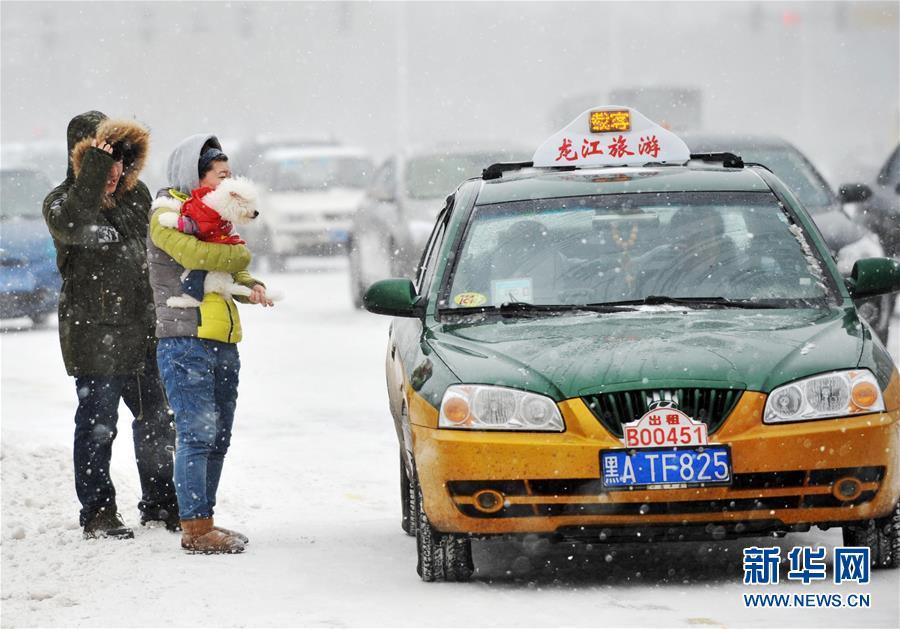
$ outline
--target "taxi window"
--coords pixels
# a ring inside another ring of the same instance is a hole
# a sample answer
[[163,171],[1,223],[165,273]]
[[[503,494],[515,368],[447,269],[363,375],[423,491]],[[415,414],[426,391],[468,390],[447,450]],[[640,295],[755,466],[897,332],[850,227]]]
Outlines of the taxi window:
[[517,301],[546,305],[567,304],[594,304],[643,299],[649,296],[767,301],[776,305],[822,300],[829,295],[821,262],[799,228],[793,224],[775,197],[769,193],[696,192],[623,194],[535,200],[477,206],[473,212],[443,306],[453,308],[496,305]]

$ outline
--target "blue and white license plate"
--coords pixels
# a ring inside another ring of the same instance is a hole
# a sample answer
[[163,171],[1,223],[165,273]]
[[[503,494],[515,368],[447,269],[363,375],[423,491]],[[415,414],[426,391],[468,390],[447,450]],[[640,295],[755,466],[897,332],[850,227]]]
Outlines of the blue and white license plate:
[[663,488],[674,486],[702,486],[731,484],[731,472],[730,448],[725,445],[709,445],[698,447],[673,447],[621,449],[601,451],[600,456],[602,486],[606,488],[656,487]]

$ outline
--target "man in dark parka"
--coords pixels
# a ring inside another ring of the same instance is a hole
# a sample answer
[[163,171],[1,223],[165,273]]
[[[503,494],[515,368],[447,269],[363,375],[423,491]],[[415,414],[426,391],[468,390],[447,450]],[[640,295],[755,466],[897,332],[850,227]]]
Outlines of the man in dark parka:
[[75,416],[74,457],[76,491],[82,506],[80,520],[86,537],[133,537],[117,512],[116,496],[109,469],[121,398],[135,417],[132,425],[135,451],[142,492],[141,523],[162,520],[171,531],[178,529],[178,510],[172,478],[173,429],[155,361],[154,306],[147,273],[146,242],[151,194],[138,178],[149,149],[149,131],[132,120],[112,120],[93,110],[72,118],[67,129],[69,158],[66,180],[54,189],[44,201],[43,214],[56,246],[57,262],[63,281],[59,305],[59,338],[67,372],[75,378],[78,406]]

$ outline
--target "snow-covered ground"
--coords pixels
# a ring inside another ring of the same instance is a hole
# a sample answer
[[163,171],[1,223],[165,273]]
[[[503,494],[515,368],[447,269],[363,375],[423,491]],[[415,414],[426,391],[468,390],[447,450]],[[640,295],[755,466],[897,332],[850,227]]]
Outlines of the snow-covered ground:
[[[235,556],[187,556],[180,551],[178,537],[163,530],[137,527],[133,541],[82,540],[70,464],[75,388],[63,370],[55,329],[17,331],[7,326],[2,335],[2,462],[2,626],[549,626],[898,626],[900,622],[900,571],[876,572],[868,587],[783,585],[753,591],[849,593],[863,590],[872,594],[871,610],[798,610],[744,609],[741,552],[746,545],[781,545],[783,557],[794,544],[839,544],[838,531],[793,535],[779,541],[769,539],[671,545],[578,547],[496,541],[475,543],[476,578],[469,584],[424,584],[415,573],[415,544],[399,527],[396,437],[387,410],[383,365],[388,319],[352,310],[343,259],[311,263],[307,272],[265,276],[270,286],[282,289],[288,298],[272,310],[245,307],[242,313],[246,337],[241,346],[243,368],[235,432],[218,497],[217,520],[252,537],[246,553]],[[122,514],[130,524],[137,525],[138,482],[128,430],[130,418],[123,405],[112,469]],[[889,346],[900,361],[899,324]]]

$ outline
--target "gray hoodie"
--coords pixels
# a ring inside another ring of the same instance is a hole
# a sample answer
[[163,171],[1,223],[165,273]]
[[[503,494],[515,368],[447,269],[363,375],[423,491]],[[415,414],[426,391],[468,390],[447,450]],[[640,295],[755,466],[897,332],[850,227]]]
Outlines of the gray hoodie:
[[170,187],[175,188],[188,196],[199,184],[199,177],[198,164],[202,148],[208,143],[207,148],[213,147],[222,150],[221,146],[215,135],[209,134],[197,134],[188,137],[178,144],[169,157],[167,164],[167,179]]

